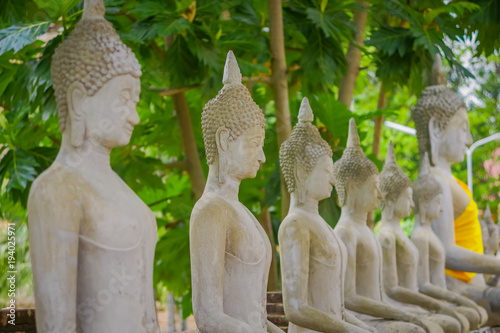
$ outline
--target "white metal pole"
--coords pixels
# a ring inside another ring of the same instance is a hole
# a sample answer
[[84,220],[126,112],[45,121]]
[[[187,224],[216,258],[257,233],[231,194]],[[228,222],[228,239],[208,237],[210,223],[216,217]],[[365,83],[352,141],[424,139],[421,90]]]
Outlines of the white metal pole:
[[467,184],[470,191],[473,195],[473,190],[472,169],[472,155],[475,149],[480,146],[492,141],[499,139],[500,139],[500,132],[482,139],[475,142],[468,148],[466,152],[467,162]]

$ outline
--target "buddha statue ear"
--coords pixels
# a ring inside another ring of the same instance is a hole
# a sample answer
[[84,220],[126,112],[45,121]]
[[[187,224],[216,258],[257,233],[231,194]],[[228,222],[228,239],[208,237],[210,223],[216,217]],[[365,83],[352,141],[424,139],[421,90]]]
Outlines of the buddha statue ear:
[[395,204],[393,201],[389,200],[386,200],[382,208],[383,211],[385,212],[388,219],[392,219],[394,215],[394,212]]
[[306,187],[307,173],[306,168],[302,165],[297,163],[294,167],[295,186],[295,190],[297,193],[298,202],[302,204],[303,203],[305,202],[306,191]]
[[86,129],[84,115],[85,100],[87,96],[87,92],[85,88],[82,83],[77,82],[73,82],[69,87],[66,94],[67,100],[68,112],[71,135],[71,144],[76,148],[82,145],[86,133]]
[[229,169],[229,163],[228,159],[227,152],[229,148],[229,144],[230,132],[226,127],[222,126],[217,129],[215,136],[218,153],[218,173],[219,183],[221,184],[225,183],[226,179]]
[[429,134],[431,149],[431,156],[433,161],[435,161],[439,153],[438,148],[438,147],[441,142],[443,138],[443,131],[440,126],[439,121],[433,117],[432,117],[429,122],[428,131],[429,129]]

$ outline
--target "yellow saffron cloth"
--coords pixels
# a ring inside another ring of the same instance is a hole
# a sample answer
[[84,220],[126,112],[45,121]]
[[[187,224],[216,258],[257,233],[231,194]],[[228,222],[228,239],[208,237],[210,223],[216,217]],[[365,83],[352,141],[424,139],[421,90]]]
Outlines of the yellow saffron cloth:
[[[466,184],[454,177],[458,183],[468,195],[470,198],[470,202],[462,214],[454,221],[455,239],[455,244],[459,246],[480,254],[484,254],[481,226],[478,217],[478,209],[477,205],[473,199],[471,193]],[[467,283],[469,283],[476,274],[472,272],[463,272],[446,269],[445,271],[448,276],[458,279]]]

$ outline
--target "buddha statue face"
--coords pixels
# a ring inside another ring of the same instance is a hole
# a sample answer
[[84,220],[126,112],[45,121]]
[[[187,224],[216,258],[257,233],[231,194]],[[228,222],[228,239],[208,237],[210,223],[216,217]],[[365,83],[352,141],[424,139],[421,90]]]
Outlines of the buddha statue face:
[[331,196],[331,192],[333,188],[333,162],[330,156],[324,155],[319,157],[313,170],[309,173],[307,171],[305,167],[299,164],[295,168],[295,182],[298,192],[304,191],[306,196],[310,197],[318,201],[322,200]]
[[431,200],[420,200],[420,214],[425,214],[425,216],[428,221],[431,221],[438,218],[440,215],[442,209],[442,205],[443,195],[440,193],[432,198]]
[[106,82],[99,90],[92,95],[88,94],[85,86],[79,83],[75,83],[70,86],[67,93],[68,98],[67,102],[69,114],[70,125],[74,146],[78,146],[84,138],[94,143],[110,149],[128,144],[134,127],[139,123],[139,117],[136,108],[139,99],[140,89],[140,79],[129,74],[124,74],[115,77]]
[[265,157],[263,149],[265,134],[264,128],[260,125],[254,125],[245,131],[240,135],[234,139],[230,140],[231,132],[225,127],[220,127],[216,133],[216,142],[219,160],[224,165],[219,171],[239,180],[247,178],[254,178],[259,170],[261,164],[265,162]]
[[388,206],[393,205],[393,216],[401,219],[406,217],[410,215],[413,207],[414,207],[413,196],[413,190],[411,187],[407,187],[399,197],[396,202],[390,202]]
[[379,183],[378,174],[371,174],[365,182],[360,183],[349,179],[347,186],[347,205],[353,201],[355,202],[355,207],[361,207],[367,212],[377,209],[379,203],[382,198],[382,194],[379,187]]
[[472,137],[470,132],[469,123],[465,107],[460,107],[450,119],[446,126],[443,129],[436,118],[431,118],[429,125],[429,133],[431,144],[432,155],[435,159],[437,155],[444,159],[450,164],[462,162],[468,146],[472,144]]

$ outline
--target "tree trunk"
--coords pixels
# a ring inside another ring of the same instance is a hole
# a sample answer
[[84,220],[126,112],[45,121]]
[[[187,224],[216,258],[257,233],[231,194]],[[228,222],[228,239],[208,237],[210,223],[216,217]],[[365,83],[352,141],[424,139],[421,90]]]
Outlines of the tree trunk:
[[367,17],[369,4],[367,1],[358,1],[357,4],[366,8],[355,12],[354,11],[353,22],[356,27],[358,32],[355,38],[355,43],[350,43],[346,56],[347,64],[346,75],[341,79],[339,87],[339,101],[349,108],[352,102],[353,94],[357,77],[358,76],[361,58],[361,52],[360,48],[364,46],[364,36]]
[[183,149],[184,151],[184,160],[191,184],[192,188],[192,192],[196,201],[200,198],[204,190],[205,184],[205,179],[200,160],[194,136],[190,114],[184,91],[176,94],[172,95],[174,105],[179,124]]
[[[372,152],[376,155],[377,159],[379,158],[380,150],[380,144],[384,117],[381,115],[375,119],[374,138]],[[386,96],[384,90],[384,86],[382,82],[380,89],[379,98],[377,108],[379,110],[385,107],[386,105]]]
[[[379,160],[380,150],[380,145],[383,123],[384,119],[383,115],[380,116],[375,119],[374,138],[373,144],[372,151],[376,156]],[[380,88],[379,98],[377,108],[380,109],[384,108],[386,105],[386,95],[384,91],[383,82]],[[374,210],[368,214],[367,219],[367,224],[369,228],[373,229],[374,225]]]
[[268,236],[271,243],[272,249],[272,260],[268,280],[268,285],[267,287],[268,291],[278,291],[278,279],[277,262],[277,258],[276,245],[274,241],[274,236],[272,228],[271,219],[269,211],[267,207],[262,206],[261,214],[259,217],[259,221],[262,226],[266,232]]
[[[172,95],[173,102],[177,117],[181,136],[181,140],[184,152],[184,158],[183,163],[190,179],[193,195],[196,201],[201,197],[205,187],[205,179],[195,140],[188,104],[183,90],[182,90]],[[174,42],[174,35],[165,36],[165,50]]]
[[[282,0],[268,0],[269,21],[270,29],[270,48],[272,56],[272,61],[271,65],[272,71],[271,83],[275,102],[276,125],[278,149],[284,141],[290,137],[291,131],[291,126],[288,95],[287,68],[285,54],[283,26],[282,9]],[[290,202],[290,198],[282,173],[281,176],[281,193],[282,197],[281,214],[283,219],[287,215]]]

